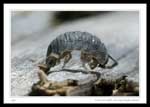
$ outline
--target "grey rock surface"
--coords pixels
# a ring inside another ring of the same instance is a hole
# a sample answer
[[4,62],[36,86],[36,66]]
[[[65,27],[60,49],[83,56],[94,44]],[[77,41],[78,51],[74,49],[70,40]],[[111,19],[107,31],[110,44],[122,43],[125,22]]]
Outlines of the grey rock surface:
[[[137,82],[139,81],[139,13],[135,11],[133,12],[121,11],[123,12],[110,12],[107,14],[96,16],[86,18],[70,22],[65,23],[52,30],[48,26],[42,30],[37,33],[35,32],[30,34],[30,36],[26,36],[22,39],[16,39],[22,37],[16,36],[12,36],[11,57],[11,96],[19,96],[26,95],[31,89],[32,84],[38,81],[37,71],[38,71],[37,65],[43,62],[44,58],[46,57],[46,53],[49,43],[59,35],[62,33],[70,31],[84,31],[89,32],[101,39],[106,46],[109,53],[119,62],[118,66],[112,69],[105,69],[97,68],[95,72],[100,72],[102,78],[110,79],[114,79],[119,77],[123,75],[127,75],[129,80],[130,79]],[[58,72],[49,74],[49,78],[52,80],[60,81],[68,78],[73,79],[83,80],[96,78],[92,75],[80,73]],[[17,30],[21,26],[16,26],[12,24],[12,29]],[[30,23],[23,23],[27,26],[30,26]],[[66,66],[67,67],[73,67],[71,66]],[[18,20],[14,18],[13,20]],[[69,62],[72,63],[72,61]]]

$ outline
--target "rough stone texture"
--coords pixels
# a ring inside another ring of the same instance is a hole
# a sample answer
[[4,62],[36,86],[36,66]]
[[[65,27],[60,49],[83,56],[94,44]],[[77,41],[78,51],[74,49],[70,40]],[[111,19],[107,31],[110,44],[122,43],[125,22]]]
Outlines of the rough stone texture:
[[[114,79],[123,75],[127,75],[129,79],[133,80],[137,82],[139,81],[139,13],[134,11],[135,12],[123,12],[110,12],[106,14],[97,16],[90,17],[70,22],[65,23],[53,29],[49,26],[41,30],[37,29],[38,32],[31,33],[30,36],[26,36],[21,39],[23,37],[17,36],[12,36],[16,34],[14,32],[12,35],[11,58],[11,92],[12,96],[26,95],[31,89],[32,84],[38,81],[37,72],[38,71],[37,64],[42,62],[46,55],[47,48],[50,42],[62,33],[70,31],[87,31],[100,38],[106,46],[109,52],[119,63],[119,65],[113,69],[101,69],[99,68],[95,70],[101,73],[101,78]],[[53,73],[49,75],[50,79],[58,81],[64,80],[68,78],[83,79],[90,79],[93,77],[88,74],[77,73],[61,72],[62,73],[56,72],[58,73]],[[18,21],[17,16],[12,21],[12,29],[19,30],[19,25],[15,26],[13,21]],[[32,27],[37,26],[30,23],[23,23],[28,25]],[[44,15],[43,18],[48,16]],[[49,20],[49,18],[46,19]]]

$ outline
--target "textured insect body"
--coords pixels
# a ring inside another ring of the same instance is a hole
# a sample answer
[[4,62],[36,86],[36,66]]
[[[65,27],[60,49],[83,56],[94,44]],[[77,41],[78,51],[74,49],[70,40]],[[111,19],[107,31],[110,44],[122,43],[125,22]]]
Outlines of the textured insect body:
[[[84,62],[89,62],[90,67],[93,69],[98,65],[100,66],[98,67],[108,68],[104,65],[108,62],[109,57],[110,58],[115,62],[110,68],[116,65],[117,65],[117,63],[107,52],[107,50],[104,45],[98,37],[94,36],[91,34],[87,32],[73,31],[75,32],[67,32],[58,36],[57,38],[52,41],[48,47],[46,58],[46,64],[47,70],[52,67],[56,65],[57,61],[58,63],[60,59],[65,58],[64,62],[64,66],[70,60],[72,56],[71,55],[71,51],[76,50],[82,51],[81,52],[81,60]],[[108,67],[109,69],[109,66]]]

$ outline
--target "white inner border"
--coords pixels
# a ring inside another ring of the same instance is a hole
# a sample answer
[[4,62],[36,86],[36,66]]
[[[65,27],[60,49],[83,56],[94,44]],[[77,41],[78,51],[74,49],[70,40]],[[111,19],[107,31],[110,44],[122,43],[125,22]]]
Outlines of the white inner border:
[[[146,4],[4,4],[4,103],[146,103],[146,91],[147,93],[146,86],[146,73],[147,69],[146,60],[146,33]],[[11,56],[11,13],[12,9],[14,11],[139,11],[140,26],[139,44],[140,42],[140,55],[139,53],[140,60],[139,65],[140,65],[139,69],[140,83],[140,96],[136,97],[129,97],[125,96],[125,97],[112,96],[106,97],[102,96],[92,97],[93,96],[87,97],[80,97],[82,96],[76,97],[68,97],[70,96],[64,97],[48,97],[42,96],[38,97],[18,96],[12,97],[10,93],[11,86],[10,79],[11,59],[10,54]]]

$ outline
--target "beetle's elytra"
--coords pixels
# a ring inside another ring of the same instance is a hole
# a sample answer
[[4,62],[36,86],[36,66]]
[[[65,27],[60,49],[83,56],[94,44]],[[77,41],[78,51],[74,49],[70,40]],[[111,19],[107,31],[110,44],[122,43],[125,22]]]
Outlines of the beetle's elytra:
[[[70,60],[72,56],[71,55],[71,51],[76,50],[82,51],[81,52],[81,56],[80,56],[83,63],[87,61],[91,69],[93,69],[98,66],[104,68],[111,68],[117,65],[117,61],[116,61],[109,55],[105,46],[98,37],[95,36],[87,32],[75,31],[71,32],[67,32],[58,36],[57,38],[52,41],[48,47],[47,53],[46,56],[46,64],[43,66],[41,66],[45,71],[46,72],[52,67],[56,65],[56,63],[60,61],[60,59],[64,58],[64,66]],[[115,63],[110,66],[105,66],[107,63],[109,58],[113,60],[114,62]]]

